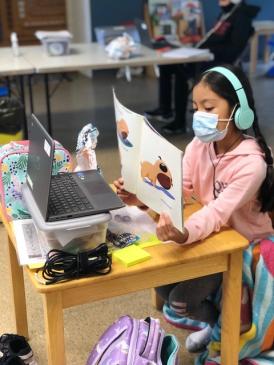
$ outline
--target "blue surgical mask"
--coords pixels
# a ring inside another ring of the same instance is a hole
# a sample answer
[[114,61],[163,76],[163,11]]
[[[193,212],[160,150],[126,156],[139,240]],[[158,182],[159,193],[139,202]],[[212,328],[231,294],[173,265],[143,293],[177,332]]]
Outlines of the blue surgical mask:
[[[235,105],[230,116],[230,118],[226,119],[219,119],[217,114],[209,113],[205,112],[197,111],[193,114],[193,129],[195,136],[199,138],[202,142],[206,143],[219,141],[225,138],[228,129],[229,123],[233,118],[231,118],[237,105]],[[226,128],[221,131],[219,131],[217,127],[218,121],[228,121]]]

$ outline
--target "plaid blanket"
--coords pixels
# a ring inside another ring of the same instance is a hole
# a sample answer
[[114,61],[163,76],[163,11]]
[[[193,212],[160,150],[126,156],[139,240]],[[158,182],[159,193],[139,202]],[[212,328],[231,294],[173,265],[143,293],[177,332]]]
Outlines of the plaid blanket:
[[[242,324],[250,322],[247,331],[243,332],[240,337],[240,345],[239,360],[241,365],[267,365],[274,364],[274,235],[257,243],[251,243],[249,247],[244,251],[243,262],[243,286],[241,318]],[[220,348],[221,329],[219,320],[213,329],[212,340],[207,350],[196,359],[195,365],[213,365],[221,363],[219,352]]]

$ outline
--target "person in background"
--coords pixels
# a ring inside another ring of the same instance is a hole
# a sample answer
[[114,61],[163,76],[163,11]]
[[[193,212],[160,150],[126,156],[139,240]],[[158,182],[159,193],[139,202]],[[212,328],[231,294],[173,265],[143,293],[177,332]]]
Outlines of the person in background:
[[[266,238],[274,244],[274,231],[269,213],[274,210],[274,180],[273,157],[259,126],[252,90],[247,78],[241,69],[235,66],[227,65],[223,67],[214,67],[201,74],[193,88],[193,128],[195,136],[185,149],[183,160],[183,194],[185,200],[194,195],[203,208],[194,213],[185,221],[183,232],[179,231],[173,224],[169,215],[165,212],[161,213],[158,222],[156,232],[159,239],[163,241],[172,241],[184,245],[199,241],[204,239],[214,232],[218,232],[222,227],[229,226],[236,230],[251,242],[258,242]],[[156,289],[158,293],[166,302],[175,315],[190,317],[209,324],[205,329],[191,334],[187,337],[186,346],[190,352],[196,352],[202,349],[209,343],[213,328],[219,316],[219,312],[214,304],[208,298],[216,293],[222,283],[222,273],[208,276],[164,286]],[[138,200],[136,196],[124,190],[123,180],[121,178],[113,182],[117,189],[117,194],[128,204],[138,205],[143,210],[145,205]],[[254,137],[246,133],[252,126]]]
[[[223,63],[234,64],[242,53],[245,48],[250,37],[253,33],[252,20],[259,11],[259,7],[245,4],[245,1],[237,0],[219,0],[219,4],[221,11],[216,24],[195,47],[200,48],[209,49],[214,56],[214,60],[210,62],[195,63],[189,64],[167,65],[159,66],[160,71],[159,82],[159,106],[155,109],[150,111],[146,111],[145,115],[150,119],[169,123],[162,128],[162,133],[168,135],[182,134],[186,132],[186,114],[189,89],[188,80],[194,78],[198,66],[200,71]],[[174,93],[174,106],[175,112],[173,116],[172,103],[172,97]],[[172,78],[174,74],[174,91],[172,88],[173,85]]]

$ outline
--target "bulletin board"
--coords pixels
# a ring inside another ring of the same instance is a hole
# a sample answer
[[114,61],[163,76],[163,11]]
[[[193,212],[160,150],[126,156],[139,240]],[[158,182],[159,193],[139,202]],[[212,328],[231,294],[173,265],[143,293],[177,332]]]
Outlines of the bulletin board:
[[148,5],[153,38],[164,36],[171,39],[173,37],[179,39],[184,44],[191,44],[193,45],[200,41],[205,32],[204,19],[202,4],[199,0],[149,0]]

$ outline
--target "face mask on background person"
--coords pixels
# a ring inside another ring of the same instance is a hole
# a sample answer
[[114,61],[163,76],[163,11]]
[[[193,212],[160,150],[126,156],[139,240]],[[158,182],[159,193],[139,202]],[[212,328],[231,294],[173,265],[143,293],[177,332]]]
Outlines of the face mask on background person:
[[[229,118],[227,119],[219,119],[218,114],[196,111],[193,115],[193,129],[195,136],[199,138],[203,143],[215,142],[219,141],[225,138],[228,129],[229,123],[233,119],[232,116],[234,112],[237,105],[235,105],[233,109]],[[217,125],[219,121],[228,121],[226,128],[222,130],[218,130]]]

